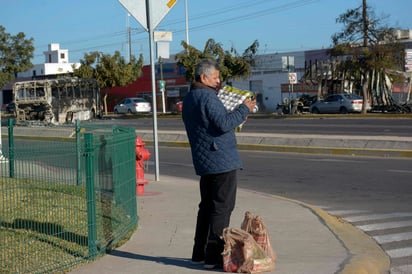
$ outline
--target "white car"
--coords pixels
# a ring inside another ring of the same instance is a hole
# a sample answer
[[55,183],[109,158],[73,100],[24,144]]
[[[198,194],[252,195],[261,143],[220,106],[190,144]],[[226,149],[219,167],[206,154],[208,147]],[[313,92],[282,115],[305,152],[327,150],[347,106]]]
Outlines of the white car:
[[357,112],[362,112],[363,99],[362,97],[354,94],[334,94],[326,96],[324,99],[314,102],[310,107],[310,112],[315,114],[326,113],[339,113],[343,114]]
[[123,114],[146,113],[151,112],[151,103],[150,103],[143,98],[137,97],[135,98],[124,98],[120,103],[115,105],[114,109],[114,113],[116,114],[125,113]]

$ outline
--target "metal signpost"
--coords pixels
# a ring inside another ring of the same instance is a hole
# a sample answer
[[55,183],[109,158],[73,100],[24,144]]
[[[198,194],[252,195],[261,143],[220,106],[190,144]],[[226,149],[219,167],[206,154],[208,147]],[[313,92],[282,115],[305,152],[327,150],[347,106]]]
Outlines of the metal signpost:
[[172,34],[171,32],[161,31],[158,31],[154,32],[154,42],[156,43],[157,47],[157,57],[159,61],[160,71],[159,89],[161,93],[162,97],[162,108],[164,114],[166,111],[165,99],[166,83],[163,78],[163,59],[168,59],[169,57],[169,44],[172,40]]
[[290,90],[292,95],[289,94],[289,114],[294,114],[292,110],[293,91],[293,85],[297,83],[297,73],[293,73],[289,72],[288,74],[289,86],[291,87]]
[[170,10],[177,2],[177,0],[158,0],[154,1],[146,0],[118,0],[126,9],[145,29],[149,34],[150,61],[151,65],[151,73],[153,109],[153,130],[155,166],[155,180],[159,182],[159,161],[158,156],[159,154],[158,149],[157,116],[156,91],[154,51],[154,30]]
[[282,56],[282,70],[288,72],[289,92],[289,114],[292,114],[292,107],[291,88],[292,90],[292,95],[293,93],[293,84],[296,84],[297,82],[296,73],[290,73],[293,72],[295,67],[294,64],[294,56]]

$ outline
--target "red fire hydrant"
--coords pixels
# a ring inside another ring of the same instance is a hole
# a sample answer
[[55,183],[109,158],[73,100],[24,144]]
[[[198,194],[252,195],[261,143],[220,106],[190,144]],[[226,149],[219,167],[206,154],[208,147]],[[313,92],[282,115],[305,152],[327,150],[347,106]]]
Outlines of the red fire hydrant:
[[144,179],[144,161],[148,160],[150,156],[150,152],[148,150],[144,148],[145,144],[142,140],[141,137],[137,137],[136,140],[136,149],[135,147],[136,155],[136,194],[139,195],[143,195],[144,193],[144,187],[148,182],[148,181]]

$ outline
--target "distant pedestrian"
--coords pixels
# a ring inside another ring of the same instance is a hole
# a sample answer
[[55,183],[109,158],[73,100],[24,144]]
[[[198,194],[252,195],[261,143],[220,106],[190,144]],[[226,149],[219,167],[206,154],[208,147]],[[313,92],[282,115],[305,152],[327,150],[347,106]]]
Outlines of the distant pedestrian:
[[248,98],[237,108],[229,113],[217,96],[217,92],[220,86],[220,71],[217,63],[209,59],[202,59],[195,69],[195,81],[192,85],[190,91],[184,98],[182,116],[191,148],[192,158],[196,174],[200,176],[200,197],[192,256],[192,264],[204,264],[204,268],[214,268],[223,266],[222,254],[224,243],[221,238],[223,229],[229,226],[231,214],[235,206],[237,186],[237,171],[242,165],[238,151],[235,133],[235,128],[245,121],[248,115],[256,105],[256,101]]

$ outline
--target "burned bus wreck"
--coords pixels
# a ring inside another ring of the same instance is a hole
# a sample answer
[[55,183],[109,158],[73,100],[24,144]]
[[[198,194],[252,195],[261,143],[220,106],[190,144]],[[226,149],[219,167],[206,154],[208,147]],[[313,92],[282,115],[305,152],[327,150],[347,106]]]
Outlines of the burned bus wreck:
[[16,82],[13,87],[13,92],[15,107],[16,122],[29,121],[40,121],[54,124],[71,123],[77,120],[88,120],[101,115],[100,91],[96,80],[92,79],[82,79],[74,77],[39,80],[35,80]]

